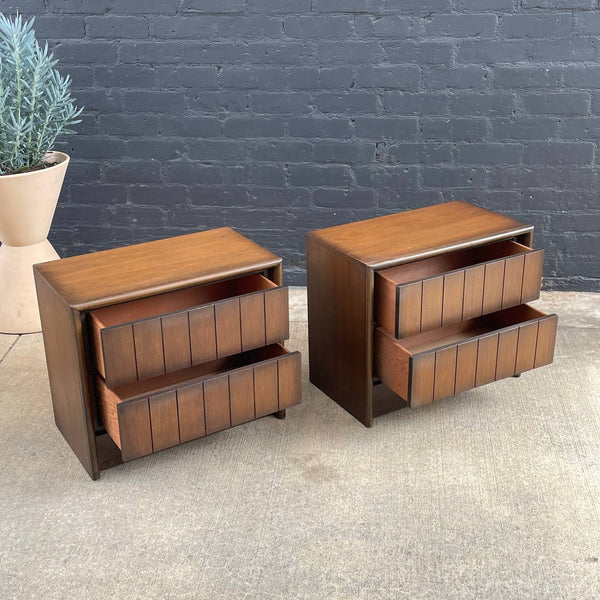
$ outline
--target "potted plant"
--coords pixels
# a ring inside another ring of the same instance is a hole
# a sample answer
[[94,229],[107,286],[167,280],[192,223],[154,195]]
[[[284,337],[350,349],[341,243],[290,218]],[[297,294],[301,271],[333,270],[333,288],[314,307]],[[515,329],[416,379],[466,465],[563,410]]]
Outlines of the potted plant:
[[70,78],[61,76],[55,68],[56,61],[46,45],[42,46],[36,40],[32,20],[24,22],[21,16],[12,19],[0,14],[0,243],[0,333],[27,333],[41,330],[33,274],[32,265],[59,258],[47,238],[69,160],[69,155],[53,150],[56,139],[60,134],[71,133],[69,126],[75,124],[82,110],[75,107],[70,94]]

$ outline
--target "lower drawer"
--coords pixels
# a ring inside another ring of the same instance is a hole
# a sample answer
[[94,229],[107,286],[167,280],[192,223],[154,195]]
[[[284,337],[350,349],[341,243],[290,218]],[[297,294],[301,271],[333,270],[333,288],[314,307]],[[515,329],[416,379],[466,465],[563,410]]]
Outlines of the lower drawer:
[[182,371],[110,390],[101,377],[97,376],[96,385],[99,411],[104,427],[121,451],[123,460],[127,461],[279,411],[300,403],[301,399],[301,358],[299,352],[290,352],[279,343]]
[[551,363],[553,359],[557,322],[557,315],[547,315],[527,305],[521,305],[509,309],[400,340],[381,328],[376,329],[374,343],[374,375],[412,406],[426,404],[502,378],[516,375],[528,370]]

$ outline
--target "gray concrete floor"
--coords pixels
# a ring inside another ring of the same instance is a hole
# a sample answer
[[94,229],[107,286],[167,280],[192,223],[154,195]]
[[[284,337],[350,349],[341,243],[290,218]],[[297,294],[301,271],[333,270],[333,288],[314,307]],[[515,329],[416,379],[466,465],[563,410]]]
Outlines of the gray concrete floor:
[[304,353],[304,402],[289,411],[285,422],[268,417],[104,472],[99,480],[92,483],[53,424],[41,335],[0,336],[0,598],[28,599],[269,599],[291,599],[598,598],[600,594],[600,357],[600,297],[591,294],[545,293],[537,306],[560,315],[555,364],[418,409],[405,409],[381,417],[367,430],[308,382],[305,290],[294,289],[291,304],[292,321],[290,347]]

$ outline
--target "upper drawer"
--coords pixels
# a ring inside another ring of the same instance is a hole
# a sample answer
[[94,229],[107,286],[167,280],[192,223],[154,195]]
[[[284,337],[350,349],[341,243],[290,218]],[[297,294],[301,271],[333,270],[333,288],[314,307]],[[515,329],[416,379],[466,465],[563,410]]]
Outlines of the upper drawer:
[[105,378],[107,386],[111,388],[171,372],[288,339],[289,333],[288,288],[280,287],[258,273],[248,276],[185,289],[102,308],[90,313],[94,362],[100,374]]
[[400,340],[393,337],[382,328],[375,330],[374,347],[374,372],[383,382],[412,406],[424,404],[500,379],[551,363],[553,359],[557,321],[557,315],[547,315],[527,305],[521,305],[509,309]]
[[459,251],[379,271],[375,275],[375,321],[398,338],[402,338],[472,318],[531,301],[539,297],[542,276],[543,250],[533,250],[514,241],[504,241]]

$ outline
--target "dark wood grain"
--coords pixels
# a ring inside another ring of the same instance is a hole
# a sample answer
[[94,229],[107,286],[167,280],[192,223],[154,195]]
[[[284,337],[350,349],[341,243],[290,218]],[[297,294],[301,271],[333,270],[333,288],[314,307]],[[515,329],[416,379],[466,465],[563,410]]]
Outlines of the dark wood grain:
[[478,265],[465,270],[464,292],[463,305],[463,319],[467,320],[481,315],[483,308],[483,295],[485,272],[485,265]]
[[411,407],[419,406],[433,402],[434,392],[435,364],[435,352],[430,352],[411,358],[411,391],[409,401]]
[[289,291],[287,287],[267,291],[264,296],[265,308],[265,343],[270,344],[283,341],[289,339]]
[[388,331],[396,334],[397,296],[397,284],[389,278],[384,276],[380,273],[375,273],[374,286],[374,299],[375,323],[383,327]]
[[496,374],[495,379],[498,380],[507,377],[512,377],[515,373],[515,368],[518,339],[518,327],[499,333]]
[[213,303],[189,311],[190,340],[192,361],[193,364],[200,364],[217,358],[215,319]]
[[315,231],[310,234],[342,253],[373,269],[379,269],[481,244],[526,234],[533,230],[532,226],[521,223],[509,217],[495,213],[462,201],[456,201],[437,205]]
[[[134,323],[133,327],[135,343],[135,350],[137,369],[137,376],[127,378],[117,384],[129,383],[138,379],[144,379],[157,376],[165,373],[165,368],[161,319],[158,317]],[[114,359],[118,358],[117,354]]]
[[519,374],[534,368],[538,329],[538,321],[520,326],[518,335],[517,352],[515,368],[515,374]]
[[524,267],[522,293],[522,303],[529,302],[538,298],[540,293],[542,278],[544,250],[537,250],[527,254],[524,258]]
[[96,377],[95,383],[99,414],[102,425],[119,448],[121,447],[119,420],[117,407],[120,399],[116,393],[107,387],[105,381],[100,377]]
[[480,337],[479,339],[476,376],[476,386],[484,385],[495,380],[498,346],[498,334],[493,334]]
[[[375,273],[375,321],[390,331],[395,331],[398,338],[416,335],[415,318],[419,302],[419,286],[422,282],[420,332],[426,331],[446,324],[476,317],[483,313],[485,272],[489,263],[487,288],[485,292],[485,313],[520,304],[524,257],[531,252],[530,248],[513,240],[503,240],[490,244],[458,251],[384,269]],[[404,308],[400,303],[404,293],[408,296]],[[397,288],[397,298],[393,299],[392,290],[394,284]],[[394,329],[393,317],[398,320],[398,327]]]
[[254,366],[254,383],[255,413],[257,418],[272,414],[279,410],[278,389],[278,372],[277,363],[272,362],[268,362]]
[[207,434],[213,433],[231,427],[229,396],[229,380],[227,374],[219,377],[204,381],[204,394],[205,414],[206,430]]
[[374,274],[362,264],[326,244],[316,235],[309,234],[307,238],[307,260],[309,339],[309,359],[310,381],[366,426],[371,426],[373,421],[372,392],[372,330]]
[[382,328],[378,328],[375,332],[374,339],[374,354],[373,363],[374,375],[384,381],[388,387],[406,401],[409,397],[409,368],[410,354],[392,335]]
[[556,315],[551,315],[546,319],[540,320],[538,328],[536,349],[534,366],[537,368],[549,364],[553,362],[557,325],[558,319]]
[[[475,386],[479,337],[530,318],[524,311],[496,320],[492,317],[517,299],[513,289],[512,271],[519,260],[509,267],[509,284],[504,298],[505,259],[532,254],[533,227],[463,202],[450,203],[311,232],[307,236],[307,273],[308,277],[310,377],[313,383],[367,426],[372,426],[373,410],[373,369],[385,384],[387,399],[392,392],[386,379],[400,392],[407,384],[411,406],[432,401],[435,387],[435,351],[452,345],[456,347],[455,393]],[[402,350],[391,340],[373,344],[381,329],[396,337],[409,361],[409,376],[397,369]],[[480,380],[495,376],[497,349],[491,365],[481,363]],[[415,290],[402,307],[402,294],[411,287]],[[450,276],[444,299],[442,283],[444,276]],[[402,406],[402,401],[385,401],[386,406]],[[478,321],[483,314],[490,315],[490,320]],[[463,270],[461,294],[461,276],[453,273],[457,270]],[[392,290],[394,284],[397,290],[395,305]],[[443,326],[443,300],[447,301]],[[451,323],[455,319],[465,319],[457,324]],[[483,356],[488,354],[485,341]]]
[[177,396],[175,391],[150,396],[149,401],[153,448],[155,452],[177,445],[180,441],[179,436],[179,424],[177,408]]
[[204,411],[204,396],[202,382],[198,384],[187,386],[177,390],[177,396],[179,423],[180,439],[182,443],[206,435]]
[[254,396],[254,371],[253,366],[233,372],[229,376],[230,409],[231,411],[231,425],[234,426],[247,422],[255,418]]
[[425,331],[437,328],[442,325],[442,313],[444,293],[444,276],[439,276],[423,280],[421,315],[421,331]]
[[281,264],[281,258],[229,228],[220,228],[146,243],[63,259],[37,265],[37,269],[66,302],[75,309],[82,311],[154,295],[169,291],[229,278],[250,272],[260,272]]
[[[42,264],[35,268],[56,423],[92,478],[97,478],[101,469],[153,452],[150,407],[152,401],[158,449],[175,443],[175,413],[181,442],[206,434],[203,382],[226,377],[241,366],[266,361],[273,363],[277,372],[277,359],[288,352],[278,344],[240,354],[241,344],[232,356],[217,359],[216,344],[215,302],[278,290],[282,280],[282,260],[228,228]],[[103,406],[102,393],[94,390],[95,362],[102,374],[106,366],[102,342],[103,334],[121,327],[132,332],[129,341],[117,340],[116,349],[107,359],[115,362],[115,372],[126,369],[130,374],[129,381],[121,385],[118,378],[112,391],[102,382],[110,403]],[[209,428],[214,431],[222,426],[219,411],[229,411],[229,396],[226,405],[214,402],[220,386],[209,383]],[[178,326],[189,319],[188,337]],[[283,326],[288,331],[287,304]],[[168,365],[164,366],[165,343],[167,347]],[[139,382],[139,370],[145,378]],[[135,372],[130,359],[134,356]]]
[[243,351],[266,345],[265,336],[266,329],[265,320],[265,295],[262,293],[240,297],[240,304],[241,334],[241,346]]
[[89,389],[87,370],[84,353],[83,332],[84,324],[78,313],[74,312],[38,271],[36,266],[34,270],[40,313],[55,423],[79,460],[93,480],[99,477],[98,457],[96,445],[91,402],[93,391]]
[[242,351],[241,336],[240,311],[240,305],[238,297],[229,300],[220,302],[215,305],[216,340],[218,357],[223,357],[238,353]]
[[164,352],[165,369],[167,373],[192,366],[191,357],[191,351],[188,316],[188,312],[180,312],[161,317]]
[[434,389],[433,399],[436,401],[451,396],[455,393],[455,381],[457,361],[457,347],[454,345],[449,347],[436,351],[435,366]]
[[149,403],[147,398],[140,399],[126,403],[121,403],[117,405],[120,436],[120,445],[123,461],[128,461],[153,453],[152,434],[150,420],[150,416]]
[[524,255],[509,257],[505,260],[504,282],[502,300],[502,309],[520,304],[521,300],[523,281]]
[[302,384],[301,361],[300,354],[296,353],[281,358],[277,360],[278,370],[278,398],[279,410],[282,411],[300,403],[302,396]]
[[399,314],[398,321],[398,331],[397,336],[400,338],[411,336],[420,332],[421,322],[422,282],[418,282],[399,286],[398,291],[398,310]]
[[109,387],[115,387],[136,379],[137,377],[136,357],[133,330],[131,324],[104,329],[102,337],[102,352],[105,376],[108,383]]
[[485,314],[501,310],[502,306],[502,298],[504,278],[505,261],[500,260],[485,264],[484,290],[483,301],[483,314]]
[[457,357],[455,381],[455,394],[461,393],[475,387],[476,368],[477,364],[478,340],[476,339],[457,344]]
[[443,307],[442,316],[442,324],[458,322],[463,318],[464,275],[464,271],[458,271],[444,275]]

